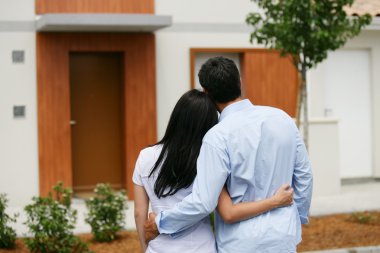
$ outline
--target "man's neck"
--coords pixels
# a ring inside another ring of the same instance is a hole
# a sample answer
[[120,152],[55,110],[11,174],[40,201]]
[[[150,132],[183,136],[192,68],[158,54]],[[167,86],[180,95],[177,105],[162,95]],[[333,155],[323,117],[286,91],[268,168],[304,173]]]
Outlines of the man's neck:
[[238,98],[232,101],[225,103],[216,103],[217,108],[220,113],[228,106],[234,103],[241,101],[242,99],[243,98],[239,97]]

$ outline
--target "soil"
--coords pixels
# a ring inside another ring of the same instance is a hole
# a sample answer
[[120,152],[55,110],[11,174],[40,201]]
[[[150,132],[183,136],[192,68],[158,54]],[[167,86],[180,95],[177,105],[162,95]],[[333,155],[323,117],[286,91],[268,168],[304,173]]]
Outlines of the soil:
[[303,240],[298,248],[299,252],[315,250],[332,249],[365,246],[376,246],[380,245],[380,212],[365,212],[367,213],[353,214],[344,214],[310,218],[310,224],[303,226]]
[[[83,234],[78,236],[85,242],[88,243],[91,251],[95,253],[141,253],[137,232],[124,231],[119,233],[117,239],[111,243],[97,243],[92,240],[92,234]],[[17,239],[16,244],[16,248],[12,250],[1,250],[0,248],[0,253],[30,253],[24,244],[22,239]]]
[[[371,246],[380,245],[380,212],[369,212],[371,213],[349,214],[344,214],[310,218],[310,224],[303,227],[303,240],[298,248],[298,252],[317,250],[343,248],[363,246]],[[91,250],[95,253],[141,253],[137,233],[135,232],[122,231],[119,235],[118,239],[111,243],[93,243],[91,234],[79,235],[81,239],[89,244]],[[0,253],[27,253],[29,252],[22,242],[22,239],[18,239],[16,248],[12,250],[0,250]]]

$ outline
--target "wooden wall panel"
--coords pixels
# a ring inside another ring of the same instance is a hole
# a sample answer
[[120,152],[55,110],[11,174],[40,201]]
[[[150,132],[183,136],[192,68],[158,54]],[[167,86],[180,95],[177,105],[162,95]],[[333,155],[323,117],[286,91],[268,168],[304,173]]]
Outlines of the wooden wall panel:
[[131,179],[136,159],[140,150],[150,144],[156,142],[156,107],[155,74],[155,40],[153,34],[96,34],[92,33],[86,34],[64,33],[37,33],[38,117],[39,137],[40,194],[45,195],[57,181],[61,180],[68,186],[72,186],[71,147],[70,138],[71,132],[69,123],[70,119],[69,76],[69,52],[124,52],[124,95],[125,105],[123,109],[124,113],[125,179],[126,187],[129,192],[129,197],[133,199],[133,185]]
[[53,13],[147,13],[154,14],[154,0],[36,0],[36,14]]
[[[67,186],[72,186],[72,177],[71,170],[67,169],[71,167],[71,156],[70,123],[70,113],[69,86],[61,84],[69,83],[68,68],[68,64],[64,63],[68,61],[68,56],[64,51],[60,50],[62,43],[50,40],[43,36],[37,36],[37,71],[38,93],[38,127],[39,133],[38,137],[39,141],[40,193],[45,195],[58,180],[63,181]],[[55,69],[49,69],[50,65]],[[56,69],[60,71],[53,71]]]
[[278,52],[268,50],[265,51],[245,52],[241,61],[241,68],[243,84],[245,96],[251,100],[254,104],[271,106],[279,108],[287,112],[290,116],[295,117],[296,113],[296,108],[298,81],[298,73],[293,64],[290,57],[280,57]]
[[125,118],[126,136],[125,142],[127,154],[126,167],[126,181],[129,192],[128,198],[133,198],[132,184],[132,176],[136,160],[141,149],[148,146],[149,144],[153,144],[157,141],[156,128],[156,95],[155,56],[155,46],[153,36],[150,39],[142,37],[137,38],[129,42],[128,51],[125,56],[125,78],[127,85],[124,93],[126,113]]

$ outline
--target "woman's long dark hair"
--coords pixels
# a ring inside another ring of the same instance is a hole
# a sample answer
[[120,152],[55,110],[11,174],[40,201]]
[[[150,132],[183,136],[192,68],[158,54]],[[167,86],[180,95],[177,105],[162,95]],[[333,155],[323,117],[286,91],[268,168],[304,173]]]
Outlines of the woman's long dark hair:
[[152,176],[155,171],[162,165],[154,187],[154,191],[158,198],[174,195],[178,190],[189,187],[193,182],[197,173],[196,168],[196,164],[203,138],[207,131],[217,123],[218,117],[216,107],[209,97],[203,92],[194,89],[187,92],[179,99],[171,115],[164,137],[156,145],[162,144],[162,150],[149,176]]

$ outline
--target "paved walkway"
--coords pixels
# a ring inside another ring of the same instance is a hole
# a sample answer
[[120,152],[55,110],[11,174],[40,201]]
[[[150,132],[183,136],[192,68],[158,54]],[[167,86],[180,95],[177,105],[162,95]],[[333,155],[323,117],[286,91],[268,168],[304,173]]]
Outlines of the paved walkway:
[[330,250],[321,251],[305,252],[303,253],[380,253],[380,245],[378,246],[370,247],[366,247],[350,248],[346,249]]
[[380,211],[380,182],[374,182],[355,184],[343,185],[341,189],[341,194],[332,196],[320,197],[313,197],[311,208],[310,212],[311,216],[317,216],[334,214],[343,213],[348,213],[360,211],[365,211],[376,210]]

